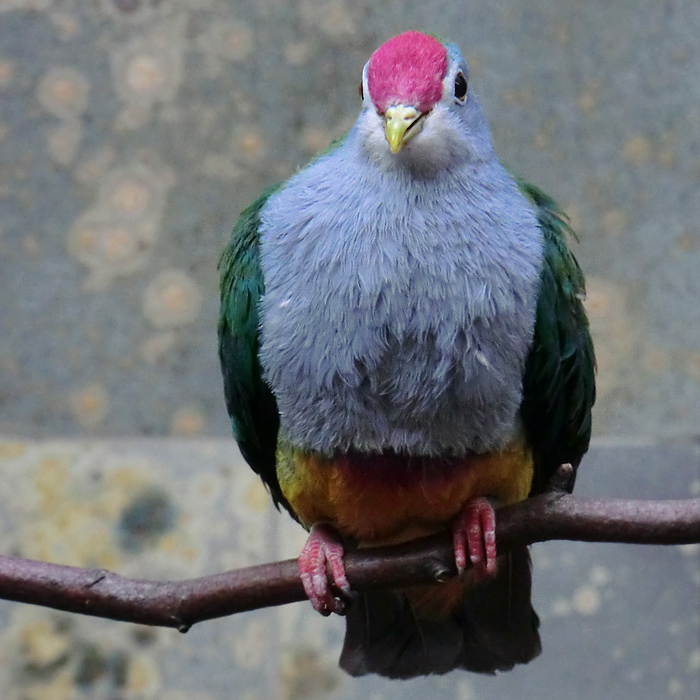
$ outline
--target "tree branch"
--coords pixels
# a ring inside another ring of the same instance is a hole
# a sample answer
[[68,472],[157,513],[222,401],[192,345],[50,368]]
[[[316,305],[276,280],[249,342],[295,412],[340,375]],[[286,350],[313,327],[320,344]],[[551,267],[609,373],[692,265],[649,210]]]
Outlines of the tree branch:
[[[156,626],[174,627],[184,632],[197,622],[248,610],[305,600],[296,560],[282,561],[179,582],[159,582],[129,579],[107,571],[82,569],[0,555],[0,598],[77,613]],[[700,499],[668,501],[593,500],[574,497],[555,490],[497,511],[497,543],[499,554],[517,547],[547,540],[571,540],[649,544],[684,544],[700,542]],[[454,555],[450,538],[444,533],[401,545],[351,552],[345,556],[346,573],[353,589],[358,592],[426,583],[442,582],[455,575]]]

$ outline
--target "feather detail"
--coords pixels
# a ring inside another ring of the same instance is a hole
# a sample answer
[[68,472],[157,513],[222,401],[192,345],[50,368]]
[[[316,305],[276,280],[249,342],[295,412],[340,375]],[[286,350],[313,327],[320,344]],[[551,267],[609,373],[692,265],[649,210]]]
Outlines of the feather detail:
[[523,382],[523,398],[521,408],[521,418],[534,453],[535,471],[532,493],[543,492],[559,464],[569,462],[576,468],[589,445],[591,432],[591,409],[595,400],[595,357],[587,319],[582,301],[585,296],[585,281],[579,265],[566,243],[567,236],[576,236],[558,206],[550,197],[534,186],[521,182],[521,188],[535,206],[545,245],[544,263],[541,275],[534,338],[527,360]]
[[218,329],[220,362],[224,381],[225,399],[234,434],[242,454],[254,471],[259,474],[268,487],[276,505],[283,505],[291,512],[277,482],[275,456],[279,418],[276,401],[268,385],[264,382],[258,354],[259,346],[259,300],[264,291],[264,281],[260,266],[259,241],[260,211],[278,186],[269,188],[256,200],[243,211],[219,262],[221,303]]

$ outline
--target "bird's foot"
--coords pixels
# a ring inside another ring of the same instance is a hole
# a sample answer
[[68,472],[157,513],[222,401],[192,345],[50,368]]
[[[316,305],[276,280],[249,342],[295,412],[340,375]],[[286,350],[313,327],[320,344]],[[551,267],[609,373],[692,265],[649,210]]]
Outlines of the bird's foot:
[[[337,533],[329,525],[321,523],[312,526],[309,537],[298,559],[301,580],[306,594],[315,609],[326,617],[333,612],[343,615],[350,598],[351,591],[345,572],[343,561],[344,549]],[[331,574],[329,578],[326,570],[327,563],[330,567]]]
[[456,565],[459,572],[463,572],[467,563],[467,550],[471,562],[478,576],[482,577],[494,575],[496,571],[496,547],[495,514],[493,507],[485,497],[478,497],[466,503],[457,517],[453,524],[453,537]]

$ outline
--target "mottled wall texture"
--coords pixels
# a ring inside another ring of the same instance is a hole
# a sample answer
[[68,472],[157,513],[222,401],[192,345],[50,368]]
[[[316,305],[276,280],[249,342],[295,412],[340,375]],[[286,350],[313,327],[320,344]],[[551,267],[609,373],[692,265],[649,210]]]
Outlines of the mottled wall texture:
[[[534,662],[494,677],[461,672],[400,682],[374,677],[351,679],[337,668],[345,622],[337,616],[322,618],[306,603],[261,610],[197,624],[188,634],[98,619],[0,601],[0,697],[4,700],[696,700],[700,695],[700,545],[664,547],[552,542],[533,547],[534,604],[541,620],[543,652]],[[303,528],[275,511],[262,484],[231,447],[231,440],[0,440],[0,552],[84,567],[107,568],[128,576],[162,580],[187,578],[298,555],[305,539]],[[681,498],[700,495],[700,444],[673,443],[593,447],[578,478],[577,492],[582,497]]]
[[700,4],[695,0],[576,1],[572,0],[433,0],[426,2],[348,0],[6,0],[0,4],[0,396],[0,431],[27,436],[106,435],[228,435],[215,347],[218,255],[240,211],[265,185],[287,177],[351,124],[359,108],[357,89],[364,60],[381,41],[405,28],[421,28],[458,41],[471,64],[474,88],[482,95],[501,157],[514,170],[548,190],[564,205],[581,237],[577,252],[590,280],[588,306],[597,342],[600,394],[595,416],[596,435],[679,433],[700,426],[700,41]]

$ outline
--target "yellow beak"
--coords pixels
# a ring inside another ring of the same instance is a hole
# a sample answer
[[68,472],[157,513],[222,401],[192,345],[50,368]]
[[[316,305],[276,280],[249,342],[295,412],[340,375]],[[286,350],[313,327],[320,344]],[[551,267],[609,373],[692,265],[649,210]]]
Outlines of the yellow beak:
[[388,108],[385,113],[384,120],[384,126],[385,136],[389,144],[392,153],[397,154],[405,144],[413,138],[420,130],[420,125],[415,124],[425,114],[419,111],[415,107],[403,105],[396,105]]

